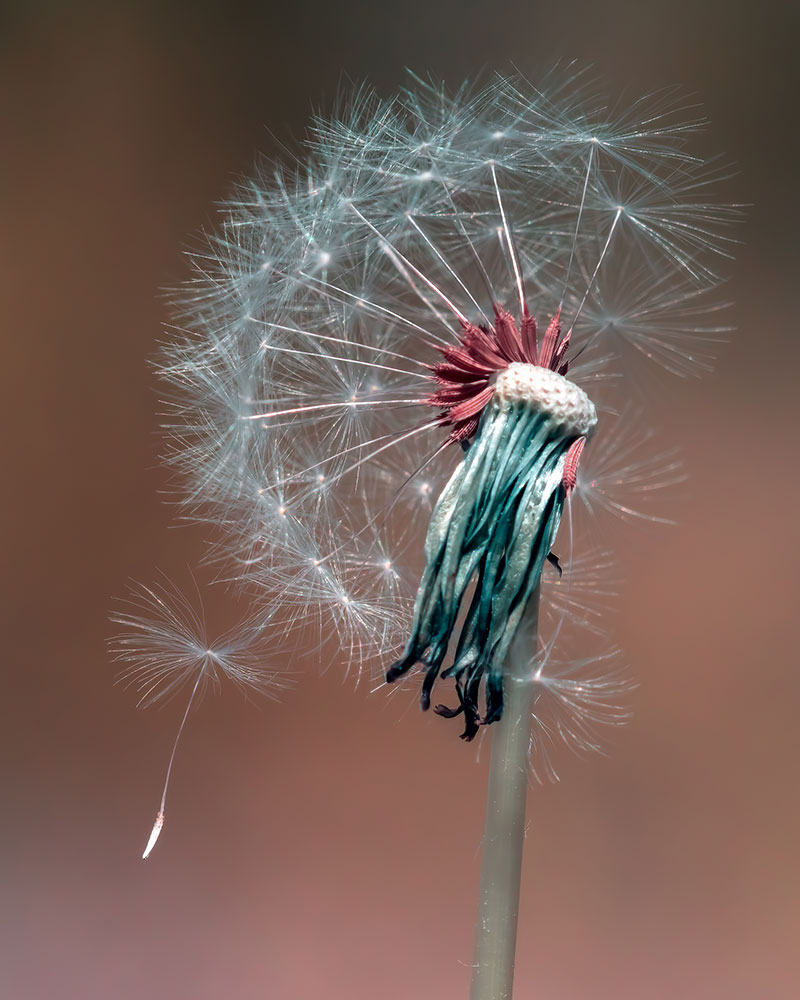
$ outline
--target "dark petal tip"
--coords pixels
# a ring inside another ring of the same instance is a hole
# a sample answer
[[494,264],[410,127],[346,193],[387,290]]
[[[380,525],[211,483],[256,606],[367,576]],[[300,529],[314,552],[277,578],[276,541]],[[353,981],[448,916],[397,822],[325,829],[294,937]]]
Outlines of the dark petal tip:
[[479,729],[479,721],[474,718],[468,718],[465,725],[465,730],[459,737],[466,742],[471,742],[477,734]]
[[563,571],[559,559],[552,551],[548,553],[547,558],[548,563],[554,567],[557,571],[560,579],[562,577]]
[[481,723],[483,725],[489,725],[498,721],[502,718],[503,712],[503,706],[500,705],[485,716]]
[[434,707],[434,712],[438,715],[444,718],[454,718],[461,714],[464,709],[460,706],[451,709],[443,704],[439,704]]

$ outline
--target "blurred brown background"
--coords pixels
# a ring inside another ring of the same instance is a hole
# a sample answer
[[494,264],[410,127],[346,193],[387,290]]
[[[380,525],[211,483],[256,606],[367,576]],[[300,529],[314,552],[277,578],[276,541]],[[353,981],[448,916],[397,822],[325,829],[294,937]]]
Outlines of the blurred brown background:
[[640,681],[632,724],[617,734],[608,758],[562,761],[562,782],[532,792],[516,994],[522,998],[786,1000],[800,995],[798,825],[798,646],[797,279],[797,13],[789,2],[456,2],[452,0],[274,4],[74,3],[4,4],[0,16],[2,413],[3,800],[0,995],[10,1000],[170,998],[174,1000],[465,997],[468,987],[485,773],[449,727],[345,684],[335,671],[307,680],[280,705],[248,706],[233,693],[206,701],[194,715],[178,759],[166,830],[151,861],[140,862],[181,705],[143,714],[117,686],[104,647],[109,609],[130,578],[151,582],[157,566],[182,583],[201,553],[201,532],[171,527],[172,511],[162,503],[156,389],[147,364],[169,311],[158,290],[186,274],[181,251],[258,151],[274,152],[275,136],[301,135],[311,105],[324,107],[345,78],[368,78],[387,94],[403,82],[405,65],[457,81],[481,68],[518,66],[530,76],[560,56],[593,64],[612,89],[633,95],[674,82],[697,94],[714,123],[709,145],[740,165],[733,196],[753,204],[732,276],[739,330],[710,380],[671,383],[663,417],[685,449],[693,496],[677,529],[618,533],[627,583],[618,637]]

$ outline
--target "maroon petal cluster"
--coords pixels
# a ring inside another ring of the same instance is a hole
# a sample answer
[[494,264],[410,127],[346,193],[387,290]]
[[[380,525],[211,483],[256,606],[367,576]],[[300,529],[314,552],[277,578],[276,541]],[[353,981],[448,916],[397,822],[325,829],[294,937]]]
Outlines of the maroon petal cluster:
[[444,360],[430,367],[438,388],[426,398],[426,403],[441,410],[440,423],[452,426],[450,441],[465,441],[475,433],[483,410],[494,394],[493,376],[515,362],[537,365],[565,375],[570,364],[565,358],[570,338],[569,330],[562,338],[559,312],[554,316],[547,329],[540,350],[538,345],[536,321],[524,306],[519,330],[510,313],[496,304],[494,328],[462,321],[457,345],[440,348]]

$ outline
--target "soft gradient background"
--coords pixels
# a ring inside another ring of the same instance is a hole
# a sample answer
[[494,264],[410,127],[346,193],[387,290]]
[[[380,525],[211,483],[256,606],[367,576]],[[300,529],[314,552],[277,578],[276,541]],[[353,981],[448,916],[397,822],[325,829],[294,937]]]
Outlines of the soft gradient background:
[[[129,578],[152,581],[157,566],[184,584],[201,551],[201,532],[174,527],[159,492],[157,395],[148,365],[169,310],[158,290],[186,274],[181,251],[258,151],[274,152],[280,136],[300,135],[311,106],[325,106],[345,79],[367,77],[387,93],[403,81],[405,65],[457,81],[483,67],[519,66],[530,76],[560,56],[594,64],[613,90],[632,95],[675,82],[696,93],[714,122],[709,144],[741,167],[732,194],[753,205],[732,276],[739,330],[711,380],[669,383],[662,418],[685,449],[693,490],[679,527],[617,533],[627,579],[618,636],[640,680],[633,723],[617,734],[608,758],[563,761],[561,783],[531,793],[516,995],[521,999],[788,1000],[800,994],[798,830],[798,605],[797,320],[797,7],[790,2],[556,2],[421,0],[277,4],[73,3],[5,3],[0,16],[2,407],[2,858],[0,995],[11,1000],[417,999],[455,1000],[467,996],[485,772],[448,726],[344,683],[335,671],[309,679],[280,706],[253,708],[234,695],[210,699],[195,713],[179,756],[165,834],[150,862],[140,862],[181,705],[143,714],[114,682],[104,646],[108,611]],[[229,610],[212,602],[209,619],[224,624]]]

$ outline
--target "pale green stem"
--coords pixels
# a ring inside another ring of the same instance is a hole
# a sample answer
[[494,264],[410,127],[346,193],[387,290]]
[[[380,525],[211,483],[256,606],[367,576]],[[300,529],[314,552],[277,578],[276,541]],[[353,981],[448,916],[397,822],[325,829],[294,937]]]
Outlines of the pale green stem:
[[504,679],[504,709],[502,719],[491,727],[492,735],[475,948],[470,1000],[511,1000],[514,972],[529,763],[532,701],[534,693],[532,670],[537,648],[539,593],[538,586],[530,599],[510,648]]

